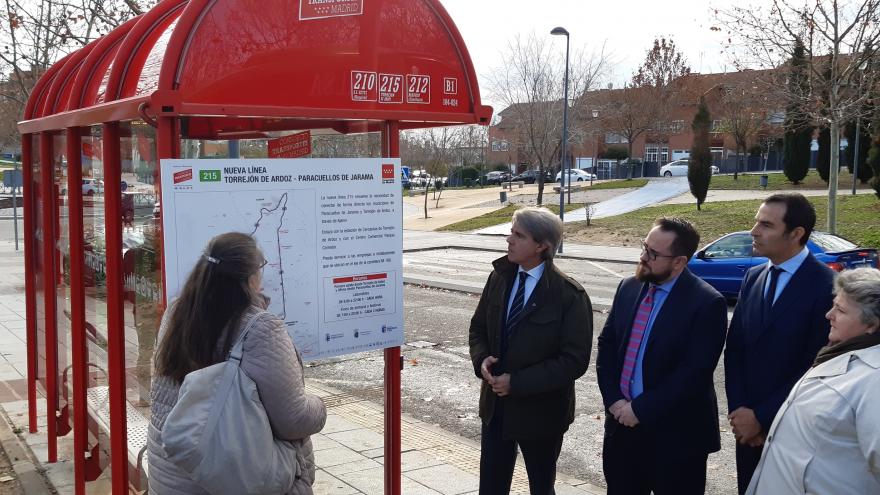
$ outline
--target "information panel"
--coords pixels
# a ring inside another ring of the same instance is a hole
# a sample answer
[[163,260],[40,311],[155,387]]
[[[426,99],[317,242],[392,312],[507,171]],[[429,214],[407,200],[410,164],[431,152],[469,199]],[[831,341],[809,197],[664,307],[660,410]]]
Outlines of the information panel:
[[316,359],[404,344],[403,322],[402,232],[400,159],[366,158],[362,159],[338,159],[162,160],[162,210],[164,230],[166,284],[168,301],[174,298],[210,239],[220,233],[235,231],[254,235],[268,263],[263,269],[264,292],[270,297],[269,310],[281,317],[304,359]]

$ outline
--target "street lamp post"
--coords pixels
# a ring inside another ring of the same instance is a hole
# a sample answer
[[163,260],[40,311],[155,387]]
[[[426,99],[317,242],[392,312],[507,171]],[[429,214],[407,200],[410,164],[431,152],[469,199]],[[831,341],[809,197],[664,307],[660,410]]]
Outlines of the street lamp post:
[[[592,188],[594,175],[597,179],[597,173],[598,169],[597,165],[598,157],[598,146],[597,139],[594,135],[592,144],[594,148],[594,158],[592,162],[590,177],[590,185]],[[594,120],[594,128],[595,126],[595,119],[597,119],[599,114],[598,110],[594,109],[592,111],[592,116]]]
[[[566,38],[566,52],[564,82],[563,115],[563,122],[561,150],[560,177],[560,207],[559,212],[560,220],[564,221],[564,196],[566,176],[568,176],[569,189],[571,186],[570,170],[567,161],[567,136],[568,90],[569,45],[569,33],[564,27],[556,27],[551,31],[550,35],[564,35]],[[559,249],[559,253],[563,253],[563,246],[562,239],[560,239]]]

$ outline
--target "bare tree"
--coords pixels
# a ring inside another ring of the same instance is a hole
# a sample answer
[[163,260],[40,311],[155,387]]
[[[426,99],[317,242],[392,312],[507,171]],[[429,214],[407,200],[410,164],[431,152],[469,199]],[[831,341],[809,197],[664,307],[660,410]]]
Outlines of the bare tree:
[[[787,85],[771,80],[790,102],[797,104],[814,122],[829,128],[831,134],[828,217],[828,231],[836,232],[836,196],[838,184],[840,128],[848,121],[867,112],[865,104],[869,92],[860,88],[873,85],[874,71],[865,71],[875,53],[874,49],[880,41],[880,0],[811,0],[796,2],[792,0],[773,0],[769,6],[747,5],[717,12],[717,17],[723,27],[715,27],[716,31],[726,29],[732,54],[738,67],[755,67],[774,68],[782,65],[793,56],[797,39],[803,40],[808,68],[808,89],[805,93],[785,91]],[[779,74],[771,70],[768,74]]]
[[[652,48],[647,51],[645,59],[633,75],[630,82],[621,89],[601,92],[597,95],[604,107],[602,113],[602,122],[607,130],[626,140],[630,157],[634,156],[632,146],[637,138],[644,134],[646,138],[658,143],[658,162],[660,158],[660,145],[668,140],[671,130],[670,125],[666,122],[667,116],[676,104],[679,95],[677,81],[681,77],[690,74],[690,69],[685,58],[677,49],[673,40],[661,37],[654,40]],[[642,161],[642,175],[644,175],[644,161]],[[629,168],[630,178],[633,170]]]
[[[678,103],[680,94],[678,82],[679,78],[690,74],[690,68],[685,58],[677,49],[673,40],[661,37],[654,40],[654,45],[647,53],[645,59],[633,77],[633,84],[638,87],[650,88],[659,105],[657,120],[653,129],[649,130],[645,140],[657,143],[657,151],[658,165],[662,165],[662,144],[668,143],[670,136],[674,131],[667,117]],[[642,166],[642,174],[644,177],[644,160]]]
[[729,134],[734,140],[737,151],[737,164],[734,171],[734,180],[738,180],[738,175],[743,158],[746,154],[751,144],[755,143],[760,132],[765,129],[768,116],[773,112],[774,108],[768,95],[769,89],[763,86],[759,81],[747,80],[741,80],[733,84],[720,88],[722,94],[719,104],[721,116],[721,127],[715,130]]
[[[493,69],[488,76],[488,91],[504,108],[505,118],[513,119],[518,133],[516,144],[529,161],[537,166],[539,174],[537,203],[542,204],[544,184],[543,176],[560,154],[565,54],[563,50],[554,49],[549,42],[550,36],[539,37],[534,33],[526,36],[516,36],[509,44],[502,57],[505,62],[503,66]],[[575,49],[570,56],[569,69],[569,99],[576,102],[586,92],[595,87],[605,68],[606,58],[603,46],[599,51],[588,55],[585,48]],[[582,140],[583,134],[576,125],[570,125],[569,144]],[[584,109],[582,105],[571,105],[569,112],[569,122],[573,124],[581,121],[576,114]]]
[[[651,88],[639,87],[631,83],[620,89],[611,89],[597,92],[595,96],[596,105],[600,108],[600,117],[602,127],[619,141],[626,143],[629,157],[633,157],[633,144],[640,136],[655,128],[662,115],[665,104],[658,98],[657,93]],[[632,171],[631,166],[628,173],[628,178],[632,178]]]
[[[0,16],[0,41],[3,45],[0,55],[0,99],[13,105],[13,109],[4,108],[0,118],[18,120],[31,91],[39,77],[54,63],[67,54],[98,38],[129,19],[149,9],[158,0],[3,0],[4,4]],[[10,126],[4,121],[0,126],[5,129]],[[4,133],[4,140],[11,138]]]

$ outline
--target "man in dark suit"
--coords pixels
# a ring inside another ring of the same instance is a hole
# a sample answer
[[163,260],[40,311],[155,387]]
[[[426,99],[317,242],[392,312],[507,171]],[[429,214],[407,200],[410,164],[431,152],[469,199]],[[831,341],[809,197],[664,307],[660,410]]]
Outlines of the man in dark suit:
[[598,340],[597,375],[606,411],[603,465],[609,495],[630,495],[703,494],[705,490],[707,455],[720,449],[718,407],[713,382],[713,374],[721,354],[727,325],[727,306],[723,296],[688,270],[686,265],[699,244],[699,235],[688,221],[675,218],[660,218],[646,237],[635,276],[624,279],[618,287],[609,316]]
[[476,376],[481,378],[480,416],[483,422],[481,444],[480,495],[505,495],[509,493],[518,447],[523,454],[532,495],[554,495],[556,465],[564,435],[574,418],[575,393],[574,382],[587,370],[592,342],[592,310],[590,300],[581,285],[557,269],[552,261],[562,237],[562,223],[558,217],[543,208],[523,208],[514,213],[507,255],[495,261],[469,328],[470,354]]
[[753,238],[753,255],[768,257],[769,263],[751,268],[745,276],[728,335],[725,353],[725,380],[730,422],[737,442],[736,455],[739,494],[743,494],[759,461],[766,434],[779,408],[794,384],[811,365],[819,349],[828,342],[829,323],[825,316],[832,305],[833,271],[813,257],[805,246],[816,223],[815,211],[811,203],[801,194],[774,194],[766,199],[758,210],[751,234]]

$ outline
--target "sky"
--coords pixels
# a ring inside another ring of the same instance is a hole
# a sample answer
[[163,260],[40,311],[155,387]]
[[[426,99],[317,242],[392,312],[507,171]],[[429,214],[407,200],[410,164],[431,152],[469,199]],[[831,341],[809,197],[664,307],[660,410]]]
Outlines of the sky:
[[[709,73],[733,70],[732,65],[721,53],[723,36],[709,29],[715,22],[710,9],[728,7],[733,0],[675,0],[665,2],[650,0],[440,0],[461,32],[481,81],[481,87],[485,87],[484,75],[502,63],[501,55],[509,42],[516,34],[546,34],[563,54],[565,49],[564,36],[550,36],[549,32],[558,25],[569,30],[572,51],[577,46],[585,46],[587,51],[598,50],[604,45],[611,58],[611,78],[607,82],[621,83],[627,80],[644,59],[655,38],[663,36],[672,38],[689,63],[692,72]],[[489,95],[483,94],[484,104],[493,104]]]

